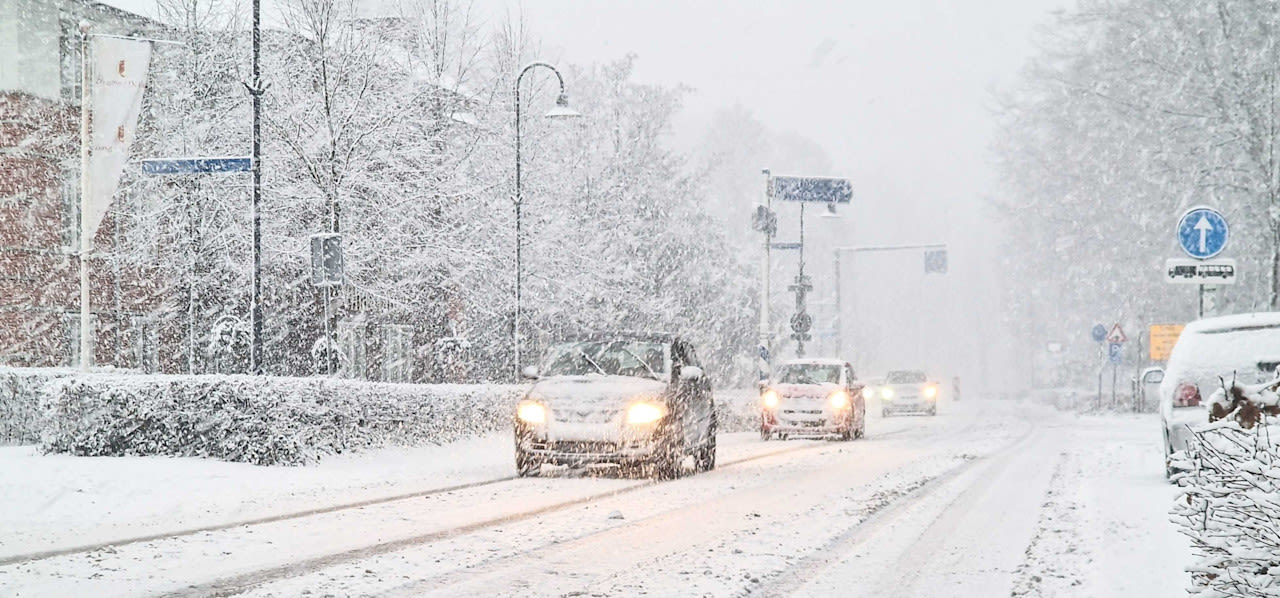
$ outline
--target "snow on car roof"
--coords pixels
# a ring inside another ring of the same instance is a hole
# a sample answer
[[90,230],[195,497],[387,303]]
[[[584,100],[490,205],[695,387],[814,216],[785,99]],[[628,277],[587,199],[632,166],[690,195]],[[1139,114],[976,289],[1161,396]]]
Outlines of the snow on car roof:
[[793,359],[785,361],[782,365],[842,365],[846,362],[842,360],[833,358],[802,358],[798,359]]
[[1247,328],[1280,327],[1280,312],[1257,312],[1207,318],[1195,321],[1187,325],[1186,331],[1198,333],[1212,333]]

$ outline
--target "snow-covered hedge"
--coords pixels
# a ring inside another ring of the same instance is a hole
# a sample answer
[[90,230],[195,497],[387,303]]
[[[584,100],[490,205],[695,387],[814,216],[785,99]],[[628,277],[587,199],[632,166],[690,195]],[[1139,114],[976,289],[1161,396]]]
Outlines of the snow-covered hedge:
[[54,381],[43,406],[46,418],[41,440],[45,451],[89,456],[154,455],[206,457],[258,464],[305,464],[322,456],[365,447],[440,443],[507,427],[521,387],[497,385],[416,385],[375,383],[340,379],[233,376],[86,375]]
[[1187,451],[1175,454],[1174,465],[1185,472],[1175,478],[1183,489],[1171,512],[1182,533],[1190,538],[1198,561],[1187,568],[1193,577],[1189,595],[1206,598],[1280,596],[1280,436],[1280,430],[1265,423],[1247,429],[1232,417],[1207,426],[1196,432]]
[[11,444],[32,444],[38,442],[42,420],[40,408],[41,399],[48,391],[49,385],[53,380],[72,375],[74,371],[64,369],[13,368],[0,368],[0,445]]

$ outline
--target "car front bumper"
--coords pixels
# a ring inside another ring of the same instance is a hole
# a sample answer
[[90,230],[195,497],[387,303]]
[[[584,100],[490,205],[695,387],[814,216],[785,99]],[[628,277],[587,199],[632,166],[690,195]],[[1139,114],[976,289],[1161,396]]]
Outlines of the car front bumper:
[[930,412],[936,408],[936,399],[914,398],[901,398],[890,400],[881,400],[882,410],[892,413],[907,412]]
[[793,435],[808,435],[819,436],[845,433],[851,430],[852,422],[852,414],[847,412],[843,413],[832,413],[824,410],[818,413],[788,413],[784,410],[780,412],[774,411],[767,411],[762,414],[762,431],[771,433]]
[[621,465],[638,464],[652,460],[658,454],[660,446],[655,427],[651,426],[621,429],[611,425],[563,425],[549,429],[544,426],[529,426],[518,423],[516,427],[516,448],[537,462],[559,465],[616,464]]

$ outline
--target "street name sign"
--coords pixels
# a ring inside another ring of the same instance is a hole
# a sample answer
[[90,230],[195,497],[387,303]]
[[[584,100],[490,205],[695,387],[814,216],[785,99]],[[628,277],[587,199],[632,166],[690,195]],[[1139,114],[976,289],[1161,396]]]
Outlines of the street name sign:
[[1206,207],[1197,207],[1189,210],[1180,218],[1177,228],[1177,238],[1180,246],[1189,257],[1201,260],[1212,258],[1221,253],[1225,248],[1229,238],[1229,229],[1226,219],[1216,210]]
[[252,172],[252,159],[248,157],[213,157],[211,158],[150,159],[141,160],[143,174],[151,176],[216,173]]
[[852,198],[852,185],[849,179],[825,177],[810,177],[777,176],[773,178],[773,197],[778,200],[832,203],[850,203]]
[[1223,258],[1205,260],[1182,258],[1171,258],[1166,261],[1166,281],[1175,284],[1192,284],[1205,285],[1234,284],[1236,280],[1236,263],[1235,259]]

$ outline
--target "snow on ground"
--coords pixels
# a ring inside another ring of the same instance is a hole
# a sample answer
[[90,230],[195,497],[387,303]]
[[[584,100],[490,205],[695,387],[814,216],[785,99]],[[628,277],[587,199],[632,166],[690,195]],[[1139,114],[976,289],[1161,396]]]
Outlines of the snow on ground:
[[[112,595],[232,593],[243,586],[256,598],[327,594],[361,596],[479,595],[930,596],[1173,596],[1182,594],[1191,550],[1166,515],[1177,490],[1163,480],[1156,416],[1075,416],[1036,406],[977,401],[944,405],[938,417],[871,418],[868,440],[763,442],[754,434],[722,434],[719,470],[666,484],[556,469],[545,479],[514,480],[357,509],[0,566],[0,595]],[[29,448],[0,448],[0,499],[15,507],[0,514],[0,554],[8,555],[244,519],[511,476],[511,437],[500,434],[441,447],[378,451],[329,459],[312,468],[260,467],[187,459],[39,456]]]
[[41,455],[34,446],[0,447],[0,553],[0,557],[221,524],[514,475],[510,434],[493,434],[442,446],[384,449],[325,458],[320,464],[308,467],[260,466],[194,458],[142,457],[77,457],[66,455]]

